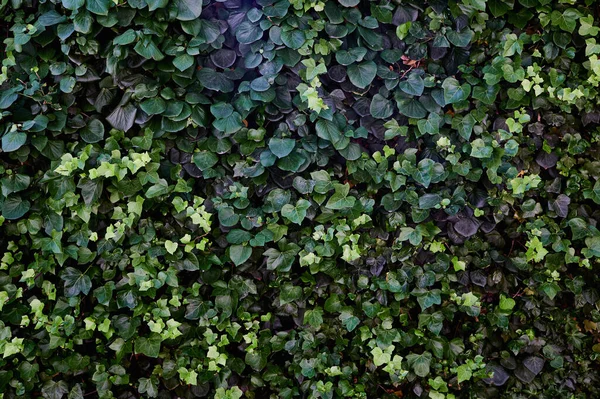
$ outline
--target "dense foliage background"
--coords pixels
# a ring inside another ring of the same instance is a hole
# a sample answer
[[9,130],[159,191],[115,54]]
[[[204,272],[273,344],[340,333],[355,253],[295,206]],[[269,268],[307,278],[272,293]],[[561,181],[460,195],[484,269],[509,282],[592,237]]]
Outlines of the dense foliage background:
[[0,0],[1,69],[0,80],[0,397],[99,398],[170,397],[247,398],[600,398],[599,359],[600,163],[598,93],[600,80],[599,5],[589,0],[433,0],[427,1],[283,0]]

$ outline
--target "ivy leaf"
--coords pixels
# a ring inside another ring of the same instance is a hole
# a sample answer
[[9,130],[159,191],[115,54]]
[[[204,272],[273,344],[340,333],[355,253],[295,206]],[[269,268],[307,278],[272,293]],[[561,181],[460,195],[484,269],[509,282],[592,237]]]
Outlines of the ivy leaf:
[[12,152],[17,150],[23,146],[26,142],[27,138],[27,134],[22,132],[17,131],[13,131],[8,133],[2,137],[2,150],[5,152]]
[[400,113],[408,117],[418,119],[423,118],[427,115],[427,111],[419,101],[413,98],[409,98],[407,99],[403,99],[397,100],[397,105]]
[[408,365],[412,368],[415,374],[420,377],[426,377],[430,372],[430,366],[432,359],[432,353],[426,351],[421,354],[412,354],[412,353],[407,356],[407,361]]
[[134,350],[136,354],[142,354],[149,357],[153,358],[157,358],[159,356],[162,339],[160,335],[156,333],[152,333],[147,337],[138,337],[135,341],[134,346]]
[[164,244],[165,248],[169,254],[173,255],[177,250],[178,246],[178,244],[172,241],[168,240],[166,240]]
[[461,85],[457,79],[451,77],[447,77],[444,81],[442,85],[444,92],[444,100],[446,104],[451,104],[466,100],[471,92],[471,87],[467,82]]
[[30,208],[30,202],[22,199],[19,195],[11,195],[6,199],[2,205],[2,215],[5,219],[10,220],[15,220],[20,218],[28,212]]
[[290,243],[280,244],[280,249],[271,248],[265,251],[264,254],[267,258],[267,270],[277,270],[281,272],[288,272],[295,260],[296,256],[300,249],[296,244]]
[[50,380],[43,384],[42,391],[43,398],[50,399],[60,399],[69,392],[68,384],[64,381],[56,381]]
[[213,69],[204,67],[197,72],[197,77],[199,81],[202,85],[208,89],[226,93],[233,91],[234,85],[223,73],[217,72]]
[[492,105],[495,101],[498,94],[500,90],[500,85],[487,85],[485,86],[475,86],[473,89],[473,98],[478,100],[487,105]]
[[153,97],[146,100],[140,103],[140,107],[143,111],[149,115],[156,115],[164,113],[167,108],[166,102],[160,97]]
[[281,32],[281,39],[284,45],[292,49],[297,50],[303,46],[306,41],[306,37],[303,31],[296,29],[288,30]]
[[514,0],[507,1],[505,0],[491,0],[488,2],[488,6],[493,16],[497,18],[502,16],[508,12],[508,11],[513,9],[514,4]]
[[325,206],[327,208],[333,210],[342,210],[352,208],[356,202],[356,198],[352,196],[348,196],[350,186],[346,184],[335,184],[335,192],[329,199]]
[[111,1],[109,0],[86,0],[86,6],[87,10],[94,14],[101,15],[105,16],[108,15],[109,6]]
[[279,138],[271,138],[268,145],[272,153],[279,158],[282,158],[290,154],[293,150],[295,146],[296,142],[294,139],[284,138],[283,139]]
[[282,216],[294,223],[300,225],[306,216],[307,212],[311,205],[310,202],[304,199],[297,200],[296,206],[289,204],[285,204],[282,208],[281,212]]
[[595,203],[600,205],[600,180],[597,180],[594,185],[593,188],[589,189],[583,190],[583,195],[585,199],[590,199],[595,202]]
[[206,151],[202,151],[194,154],[193,159],[194,164],[202,171],[204,171],[212,167],[217,164],[218,160],[218,156],[212,152]]
[[459,385],[462,382],[470,380],[472,376],[472,371],[471,369],[468,365],[464,364],[457,367],[457,373],[458,381]]
[[421,96],[424,90],[424,82],[422,78],[418,75],[412,72],[407,79],[400,82],[398,86],[404,92],[410,95],[415,96]]
[[418,183],[427,188],[428,188],[432,180],[433,170],[435,162],[432,160],[427,158],[420,161],[417,167],[412,174],[413,179]]
[[138,393],[142,394],[146,393],[148,397],[153,398],[158,397],[158,384],[154,377],[146,378],[143,377],[139,379]]
[[173,65],[180,71],[184,71],[191,67],[194,63],[194,57],[188,54],[182,54],[178,56],[173,60]]
[[174,0],[173,3],[177,11],[177,19],[181,21],[191,21],[199,18],[202,10],[202,2],[195,0]]
[[470,29],[466,29],[460,32],[454,31],[454,30],[447,32],[446,36],[449,41],[453,44],[458,47],[465,47],[469,45],[474,36],[474,31]]
[[128,132],[132,127],[134,123],[137,112],[137,110],[135,106],[131,104],[127,104],[126,106],[120,106],[116,107],[110,115],[106,119],[113,128],[126,132]]
[[72,267],[67,267],[60,276],[64,280],[65,296],[68,297],[73,297],[78,295],[82,293],[87,296],[92,286],[92,283],[90,277],[86,275],[79,270]]
[[231,260],[235,265],[235,266],[239,266],[248,260],[252,254],[252,248],[248,246],[244,245],[233,245],[229,247],[229,256]]
[[358,88],[365,88],[369,86],[374,79],[376,75],[377,71],[377,65],[372,61],[367,61],[357,64],[353,64],[349,66],[347,72],[351,82]]
[[392,102],[388,100],[380,94],[376,94],[373,98],[370,105],[370,113],[374,118],[383,119],[389,118],[394,112],[394,108]]
[[92,119],[87,123],[86,127],[82,129],[80,133],[81,137],[85,142],[90,144],[100,142],[104,137],[104,133],[105,131],[103,123],[97,119]]
[[323,316],[323,310],[319,307],[313,309],[307,309],[304,315],[304,323],[311,325],[314,329],[320,329],[324,321]]
[[428,134],[434,135],[439,133],[440,124],[443,122],[442,118],[436,113],[430,113],[427,119],[422,119],[418,120],[417,124],[419,131],[421,135]]
[[562,13],[555,9],[551,14],[550,19],[553,26],[559,26],[563,30],[569,33],[573,33],[577,24],[577,20],[580,16],[580,14],[575,8],[569,8]]

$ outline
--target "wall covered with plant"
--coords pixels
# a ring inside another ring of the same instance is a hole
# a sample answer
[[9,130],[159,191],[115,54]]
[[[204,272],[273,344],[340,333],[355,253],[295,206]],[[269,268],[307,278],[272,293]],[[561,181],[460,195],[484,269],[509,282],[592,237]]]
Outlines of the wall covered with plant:
[[600,267],[600,111],[599,6],[592,0],[414,0],[0,0],[0,309],[0,397],[89,398],[450,398],[600,398]]

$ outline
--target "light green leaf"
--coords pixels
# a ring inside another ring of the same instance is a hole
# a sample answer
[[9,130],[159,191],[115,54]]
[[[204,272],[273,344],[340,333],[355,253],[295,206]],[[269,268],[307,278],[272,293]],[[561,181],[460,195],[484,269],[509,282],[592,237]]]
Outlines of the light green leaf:
[[169,254],[173,255],[177,250],[178,246],[178,244],[169,240],[166,240],[164,244],[165,248]]

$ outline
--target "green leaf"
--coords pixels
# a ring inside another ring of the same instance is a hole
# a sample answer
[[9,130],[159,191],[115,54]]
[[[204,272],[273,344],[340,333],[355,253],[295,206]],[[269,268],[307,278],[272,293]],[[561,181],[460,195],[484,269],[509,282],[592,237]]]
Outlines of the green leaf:
[[178,56],[173,60],[173,64],[178,70],[183,72],[184,71],[191,67],[194,63],[195,62],[194,57],[188,54],[183,54]]
[[465,29],[461,32],[459,32],[452,30],[446,33],[446,36],[449,42],[458,47],[465,47],[469,45],[474,36],[474,31],[470,29]]
[[451,77],[447,77],[444,81],[442,85],[444,92],[444,100],[447,104],[451,104],[466,100],[471,92],[471,87],[467,82],[461,85],[457,79]]
[[306,41],[306,37],[303,31],[295,29],[293,30],[287,30],[281,32],[281,41],[288,47],[296,50],[303,46]]
[[202,11],[202,2],[195,0],[173,0],[173,4],[174,4],[177,11],[177,19],[181,21],[191,21],[199,18]]
[[597,180],[594,185],[593,188],[589,189],[583,190],[583,195],[585,199],[590,199],[595,202],[595,203],[600,205],[600,180]]
[[64,93],[71,93],[73,90],[76,84],[76,80],[74,76],[69,76],[60,80],[60,90]]
[[374,79],[377,72],[377,68],[376,64],[372,61],[367,61],[357,64],[353,64],[348,67],[347,72],[351,82],[358,88],[365,88],[369,86]]
[[464,364],[457,367],[457,376],[459,385],[462,382],[470,380],[472,376],[472,371],[470,367],[466,364]]
[[421,354],[410,354],[407,356],[407,360],[409,367],[411,367],[416,375],[423,378],[427,376],[430,372],[430,366],[432,359],[432,353],[426,351]]
[[252,248],[248,246],[244,245],[233,245],[229,247],[229,256],[232,262],[237,266],[241,265],[249,259],[252,254]]
[[218,160],[219,159],[217,155],[211,152],[207,151],[203,151],[194,153],[193,157],[193,161],[196,166],[202,171],[204,171],[212,167],[217,164]]
[[166,240],[164,244],[165,248],[169,254],[173,255],[177,250],[178,246],[179,245],[175,242],[168,240]]
[[105,131],[103,123],[97,119],[91,119],[87,124],[80,132],[81,139],[87,143],[96,143],[100,141],[104,138],[104,133]]
[[513,9],[514,0],[489,0],[488,6],[493,16],[497,18],[502,16],[508,12],[508,11]]
[[57,381],[50,380],[45,382],[41,390],[42,392],[42,396],[46,399],[59,399],[63,398],[63,396],[69,392],[69,387],[66,382],[61,380]]
[[425,194],[419,198],[419,208],[424,209],[431,209],[438,205],[442,201],[442,197],[438,194]]
[[227,235],[227,242],[231,244],[242,244],[247,242],[251,240],[252,238],[252,234],[244,230],[238,229],[232,229]]
[[3,217],[8,220],[15,220],[20,218],[28,212],[30,208],[30,202],[22,199],[19,195],[10,195],[4,202],[1,209]]
[[410,95],[417,96],[421,96],[424,90],[424,82],[422,78],[415,73],[411,73],[407,79],[400,82],[398,86],[402,91]]
[[218,217],[221,224],[225,227],[231,227],[237,224],[240,218],[238,214],[236,214],[234,208],[227,206],[221,206],[218,211]]
[[422,160],[418,163],[417,168],[413,171],[412,176],[415,181],[420,184],[426,188],[430,185],[432,179],[434,164],[436,163],[432,160],[427,158]]
[[596,36],[600,32],[600,28],[594,25],[594,18],[592,15],[588,15],[580,18],[579,21],[581,25],[578,31],[579,35],[584,36]]
[[159,390],[157,381],[154,379],[157,377],[145,378],[143,377],[139,379],[138,391],[141,395],[145,393],[148,397],[153,398],[157,397]]
[[550,19],[553,26],[559,26],[563,30],[569,33],[573,33],[577,24],[577,20],[580,16],[580,14],[575,8],[569,8],[562,13],[555,9],[551,14]]
[[410,118],[417,118],[415,119],[423,118],[427,115],[427,111],[419,101],[413,98],[409,98],[407,99],[403,99],[397,100],[397,105],[400,113]]
[[511,311],[514,307],[516,304],[515,300],[509,297],[505,297],[504,295],[501,295],[499,305],[500,309],[504,311]]
[[79,270],[72,267],[67,267],[60,276],[64,281],[65,297],[73,297],[78,295],[82,293],[87,296],[92,286],[92,283],[90,277],[84,274]]
[[197,72],[197,79],[202,85],[208,89],[213,90],[220,92],[227,93],[233,91],[234,87],[233,82],[226,77],[223,73],[217,72],[213,69],[205,67],[198,71]]
[[162,339],[160,335],[156,333],[152,333],[147,337],[138,337],[135,341],[134,346],[134,350],[136,354],[142,354],[149,357],[153,358],[157,358],[159,356]]
[[165,101],[160,97],[153,97],[146,100],[140,103],[140,107],[143,111],[149,115],[153,115],[162,114],[167,109],[167,105]]
[[417,125],[421,135],[428,134],[434,135],[439,133],[440,126],[443,121],[439,114],[435,113],[430,113],[427,119],[422,119],[418,120]]
[[85,3],[85,0],[61,0],[62,2],[63,7],[69,10],[75,11],[82,7]]
[[296,258],[296,256],[300,249],[297,245],[292,243],[289,243],[284,245],[280,245],[280,249],[271,248],[265,251],[264,254],[267,258],[267,270],[277,270],[281,272],[288,272],[290,269]]
[[161,61],[164,57],[164,55],[153,41],[151,37],[146,37],[142,40],[138,41],[134,47],[134,50],[141,56],[147,59],[152,59],[156,61]]
[[316,329],[320,329],[324,321],[323,318],[323,310],[318,307],[314,309],[308,309],[304,314],[304,323],[311,325],[312,327]]
[[92,13],[99,15],[108,15],[109,6],[111,2],[110,0],[86,0],[86,9]]
[[[157,183],[156,183],[150,187],[148,189],[144,195],[148,198],[154,198],[169,193],[170,189],[169,185],[168,184],[165,179],[159,179]],[[172,190],[173,186],[171,186]]]
[[507,34],[504,42],[503,57],[512,57],[515,53],[520,54],[522,53],[522,43],[516,34]]
[[331,142],[338,142],[342,138],[342,134],[340,130],[335,122],[323,119],[319,119],[316,124],[315,127],[318,136],[323,139],[327,140]]
[[169,1],[170,0],[145,0],[148,5],[149,9],[149,11],[153,11],[160,8],[164,8],[168,5]]
[[352,196],[348,196],[350,186],[346,184],[335,184],[335,192],[329,199],[325,206],[327,208],[333,210],[342,210],[352,208],[356,202],[356,198]]
[[309,201],[305,199],[301,199],[297,201],[296,206],[289,204],[285,204],[282,208],[281,212],[283,217],[284,217],[292,222],[300,225],[306,216],[307,212],[311,205]]
[[473,89],[473,98],[478,100],[487,105],[492,105],[495,101],[498,94],[500,90],[500,85],[486,85],[485,87],[481,86],[475,86]]
[[22,132],[17,131],[13,131],[8,133],[2,137],[2,150],[5,152],[12,152],[17,150],[22,147],[25,143],[27,139],[27,134]]
[[263,34],[263,31],[258,24],[255,24],[249,21],[243,21],[237,28],[235,32],[237,40],[242,44],[250,44],[255,42],[262,38]]
[[373,98],[370,105],[370,113],[374,118],[383,119],[389,118],[394,112],[394,108],[392,102],[388,100],[380,94],[376,94]]
[[295,146],[296,142],[294,139],[282,138],[284,139],[278,138],[271,138],[268,145],[272,153],[279,158],[282,158],[290,154],[293,150]]
[[471,143],[472,150],[470,155],[475,158],[479,158],[482,159],[491,157],[493,150],[492,146],[487,146],[485,142],[482,139],[478,138]]
[[360,0],[338,0],[338,1],[342,6],[347,7],[353,7],[357,6],[360,2]]

